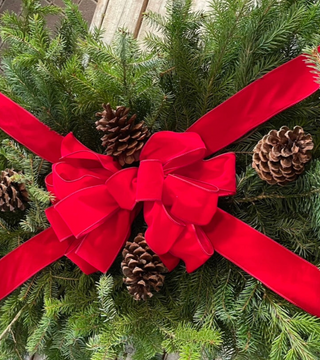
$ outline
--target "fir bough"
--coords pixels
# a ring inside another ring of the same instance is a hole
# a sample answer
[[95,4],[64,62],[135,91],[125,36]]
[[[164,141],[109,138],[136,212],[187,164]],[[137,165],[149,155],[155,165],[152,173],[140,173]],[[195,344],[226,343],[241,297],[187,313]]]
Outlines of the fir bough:
[[[42,9],[38,0],[23,0],[24,10],[22,19],[7,13],[1,19],[0,33],[7,46],[3,54],[0,90],[38,117],[42,121],[63,135],[71,131],[90,148],[101,151],[98,136],[94,128],[95,112],[100,111],[102,103],[129,106],[155,130],[184,130],[201,116],[257,78],[301,53],[306,48],[313,48],[320,34],[320,3],[316,1],[292,0],[266,0],[260,1],[238,0],[212,1],[210,12],[192,12],[192,2],[180,0],[169,2],[167,15],[163,17],[151,13],[148,17],[161,33],[160,37],[150,34],[146,40],[147,49],[141,50],[132,36],[122,29],[113,45],[107,46],[100,40],[98,31],[90,34],[76,7],[68,0],[64,11],[51,6]],[[97,274],[86,276],[68,260],[63,258],[38,273],[0,303],[0,360],[21,360],[28,354],[43,353],[48,360],[113,360],[131,355],[134,360],[164,359],[169,352],[179,352],[182,359],[265,360],[319,360],[320,321],[292,305],[224,258],[215,254],[206,264],[191,274],[187,274],[183,264],[167,275],[163,289],[146,302],[135,302],[123,287],[119,258],[115,261],[108,276]],[[320,201],[319,123],[320,115],[318,93],[283,112],[225,149],[237,152],[237,195],[220,200],[219,206],[319,267]],[[50,204],[50,196],[43,188],[43,179],[51,166],[8,139],[2,145],[0,167],[11,165],[24,173],[18,178],[27,185],[32,200],[27,211],[14,214],[0,214],[0,250],[2,256],[48,226],[43,210]],[[252,148],[271,128],[299,125],[312,134],[316,144],[312,161],[307,170],[296,182],[281,188],[264,184],[250,166]],[[45,16],[60,13],[61,21],[55,32],[50,33],[45,24]],[[317,55],[313,53],[314,67],[319,68]]]
[[168,13],[165,18],[150,12],[147,17],[156,28],[161,31],[161,36],[150,33],[145,40],[146,44],[163,58],[164,65],[160,74],[163,87],[171,91],[174,99],[169,117],[162,126],[168,129],[179,131],[183,131],[200,117],[247,85],[273,69],[300,54],[307,45],[312,45],[319,31],[319,6],[318,2],[294,1],[256,1],[240,0],[211,1],[209,11],[205,13],[192,11],[192,0],[179,0],[177,1],[168,1]]

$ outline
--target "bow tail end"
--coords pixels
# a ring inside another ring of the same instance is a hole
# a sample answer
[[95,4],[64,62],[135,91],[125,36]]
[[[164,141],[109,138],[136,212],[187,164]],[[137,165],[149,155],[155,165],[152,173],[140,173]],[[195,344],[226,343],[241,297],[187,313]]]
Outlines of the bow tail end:
[[173,255],[168,252],[169,253],[167,253],[160,255],[159,256],[159,257],[168,270],[171,271],[179,264],[180,260],[180,259]]
[[170,255],[174,257],[179,259],[179,258],[185,262],[187,272],[190,273],[194,271],[202,265],[213,255],[214,251],[213,247],[211,243],[204,232],[201,227],[196,226],[189,224],[174,244],[170,250]]
[[93,266],[89,263],[76,254],[75,250],[73,250],[67,253],[66,256],[67,257],[81,269],[81,271],[87,275],[89,275],[93,273],[98,271],[98,269]]

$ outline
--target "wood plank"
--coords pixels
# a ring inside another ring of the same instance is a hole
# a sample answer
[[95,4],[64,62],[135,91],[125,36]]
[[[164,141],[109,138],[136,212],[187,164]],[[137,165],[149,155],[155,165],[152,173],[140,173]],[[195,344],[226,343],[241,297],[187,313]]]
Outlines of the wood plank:
[[102,25],[103,21],[104,18],[106,13],[109,0],[98,0],[98,1],[94,15],[90,25],[90,31],[93,31],[94,28],[96,28],[100,29]]
[[134,33],[145,3],[144,0],[135,0],[131,1],[125,0],[109,0],[102,26],[105,30],[103,38],[104,41],[109,44],[112,42],[118,29],[124,26],[129,32]]
[[135,29],[133,35],[136,39],[138,35],[139,34],[142,23],[144,16],[145,13],[149,2],[149,0],[144,0],[139,16],[139,18],[136,24]]
[[195,11],[208,11],[210,8],[210,0],[193,0],[193,4],[192,9]]
[[[146,9],[146,12],[150,11],[158,13],[164,16],[166,13],[166,5],[167,1],[163,0],[149,0],[149,3]],[[146,19],[143,19],[142,22],[140,30],[138,34],[138,40],[142,41],[148,32],[152,32],[159,35],[160,32],[155,31],[154,28],[151,27]],[[197,11],[208,11],[210,8],[210,0],[193,0],[192,10]]]
[[[98,0],[97,6],[90,28],[92,31],[94,27],[103,28],[105,29],[103,40],[108,44],[110,44],[114,38],[117,31],[120,27],[125,27],[136,37],[142,42],[143,39],[148,32],[152,32],[155,34],[160,34],[154,28],[149,25],[148,21],[143,17],[143,13],[151,11],[164,15],[166,14],[166,0]],[[209,10],[210,0],[193,0],[193,10],[198,11],[205,11]]]
[[[166,13],[166,5],[167,1],[163,0],[149,0],[148,5],[145,12],[148,13],[149,11],[157,13],[164,16]],[[157,31],[149,24],[148,20],[144,18],[141,25],[140,30],[137,36],[138,40],[143,40],[147,33],[152,31],[155,34],[159,34],[161,33]]]
[[116,31],[118,30],[119,26],[119,21],[126,4],[126,0],[109,0],[105,15],[102,23],[102,27],[104,30],[103,39],[105,43],[110,44],[112,41],[114,37]]

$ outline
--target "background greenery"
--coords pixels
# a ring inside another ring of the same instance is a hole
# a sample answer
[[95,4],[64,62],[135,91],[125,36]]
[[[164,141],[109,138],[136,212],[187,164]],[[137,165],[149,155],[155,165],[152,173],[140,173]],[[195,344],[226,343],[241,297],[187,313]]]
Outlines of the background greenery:
[[[99,30],[89,34],[87,25],[71,0],[64,0],[66,6],[63,10],[53,6],[40,7],[40,0],[23,0],[24,8],[22,17],[7,13],[1,17],[0,34],[5,44],[1,60],[0,90],[58,132],[64,135],[71,131],[86,145],[95,151],[102,152],[98,133],[95,129],[95,113],[101,110],[102,103],[110,102],[112,106],[126,105],[150,126],[153,131],[166,130],[183,131],[201,116],[262,75],[309,49],[314,66],[319,66],[317,54],[312,50],[320,38],[320,1],[296,0],[212,0],[209,13],[192,12],[190,0],[169,1],[167,15],[147,14],[148,19],[162,35],[148,34],[142,51],[126,29],[120,29],[116,42],[110,46],[101,43]],[[50,360],[115,360],[131,353],[135,360],[165,359],[166,353],[179,352],[182,360],[216,359],[231,360],[315,360],[320,358],[320,320],[293,306],[227,260],[215,254],[206,264],[192,274],[186,274],[183,263],[167,276],[163,290],[146,302],[136,302],[129,295],[122,282],[119,258],[115,262],[108,275],[95,274],[87,276],[68,260],[63,258],[37,274],[0,303],[0,360],[22,360],[26,354],[42,353]],[[237,155],[238,190],[236,196],[220,200],[221,207],[319,267],[320,223],[320,105],[319,92],[278,115],[223,151],[235,151]],[[0,252],[2,256],[48,226],[43,210],[50,205],[50,196],[43,189],[43,178],[50,170],[50,164],[31,154],[11,140],[4,140],[1,151],[1,169],[11,166],[25,173],[18,179],[25,182],[32,200],[26,212],[0,213]],[[313,160],[304,174],[296,182],[284,187],[271,186],[263,182],[251,168],[251,151],[256,144],[271,128],[300,125],[315,138]],[[48,14],[60,14],[61,22],[53,33],[45,26]],[[133,225],[132,237],[145,228],[138,222]],[[212,136],[223,136],[212,131]]]

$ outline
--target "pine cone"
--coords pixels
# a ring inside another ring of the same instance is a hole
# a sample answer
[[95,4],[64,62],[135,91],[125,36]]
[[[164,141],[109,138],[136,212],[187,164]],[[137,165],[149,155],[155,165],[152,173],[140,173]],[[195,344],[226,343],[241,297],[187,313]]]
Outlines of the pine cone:
[[149,137],[150,133],[147,127],[143,121],[139,122],[135,125],[136,115],[131,116],[128,120],[128,114],[130,109],[124,106],[120,106],[114,111],[109,104],[103,106],[105,110],[96,114],[96,116],[101,116],[102,118],[96,122],[96,129],[106,132],[102,139],[102,145],[106,147],[106,154],[117,158],[121,166],[132,163],[139,160],[139,156],[142,148]]
[[121,263],[122,271],[125,277],[124,282],[127,286],[129,293],[133,296],[135,300],[145,300],[149,297],[153,297],[152,290],[159,291],[164,282],[165,277],[162,273],[168,272],[166,268],[158,256],[159,255],[154,254],[147,244],[142,233],[139,233],[135,238],[133,242],[127,241],[122,253],[123,259]]
[[0,209],[2,212],[9,211],[13,211],[13,213],[16,209],[25,210],[25,203],[29,200],[27,191],[25,186],[23,183],[19,183],[12,181],[12,176],[19,174],[12,169],[8,169],[1,171],[0,180]]
[[257,172],[260,178],[266,181],[270,184],[275,184],[284,185],[296,179],[298,175],[304,171],[304,164],[308,162],[311,158],[311,151],[314,145],[310,134],[305,134],[303,129],[299,126],[297,126],[292,130],[285,126],[283,126],[279,131],[275,130],[272,130],[260,140],[254,149],[253,161],[252,166]]

